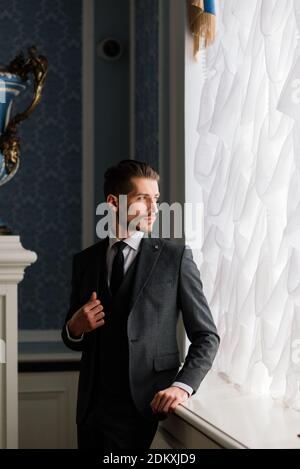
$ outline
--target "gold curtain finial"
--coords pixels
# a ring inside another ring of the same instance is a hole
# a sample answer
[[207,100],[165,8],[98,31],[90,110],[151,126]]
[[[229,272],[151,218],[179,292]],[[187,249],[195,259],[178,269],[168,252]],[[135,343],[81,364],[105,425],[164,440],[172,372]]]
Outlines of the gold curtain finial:
[[196,56],[200,49],[201,43],[201,38],[204,38],[204,43],[205,47],[211,45],[214,40],[215,36],[216,28],[216,20],[215,15],[206,12],[204,8],[204,0],[188,0],[188,11],[189,23],[190,29],[194,39],[194,56]]

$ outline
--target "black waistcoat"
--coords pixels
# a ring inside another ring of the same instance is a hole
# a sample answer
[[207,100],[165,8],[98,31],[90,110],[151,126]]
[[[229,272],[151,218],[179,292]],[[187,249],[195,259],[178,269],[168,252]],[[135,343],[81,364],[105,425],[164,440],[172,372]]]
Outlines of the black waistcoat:
[[96,375],[98,378],[95,384],[94,394],[96,401],[101,397],[109,397],[110,400],[113,399],[131,400],[129,384],[129,356],[128,347],[127,324],[131,292],[135,279],[136,267],[139,256],[138,254],[128,269],[121,285],[115,297],[112,297],[109,291],[107,283],[107,277],[106,260],[102,266],[99,278],[99,282],[98,295],[104,308],[105,316],[105,324],[97,330],[97,347],[99,371]]

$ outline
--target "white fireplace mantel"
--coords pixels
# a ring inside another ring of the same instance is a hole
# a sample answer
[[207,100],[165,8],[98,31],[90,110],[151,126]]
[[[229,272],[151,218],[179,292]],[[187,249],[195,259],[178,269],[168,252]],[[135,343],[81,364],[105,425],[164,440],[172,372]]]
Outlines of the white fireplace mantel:
[[0,448],[18,448],[18,296],[17,285],[23,279],[25,268],[33,263],[37,260],[37,256],[34,252],[23,249],[19,236],[0,236]]

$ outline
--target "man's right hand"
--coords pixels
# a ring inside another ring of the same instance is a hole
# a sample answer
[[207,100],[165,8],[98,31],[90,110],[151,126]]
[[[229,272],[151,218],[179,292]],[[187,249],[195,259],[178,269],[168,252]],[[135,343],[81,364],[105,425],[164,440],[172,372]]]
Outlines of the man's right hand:
[[89,332],[100,327],[104,325],[104,318],[105,314],[102,307],[100,300],[98,300],[96,292],[93,292],[88,302],[75,312],[71,319],[68,322],[68,328],[70,333],[74,338],[79,337],[84,333]]

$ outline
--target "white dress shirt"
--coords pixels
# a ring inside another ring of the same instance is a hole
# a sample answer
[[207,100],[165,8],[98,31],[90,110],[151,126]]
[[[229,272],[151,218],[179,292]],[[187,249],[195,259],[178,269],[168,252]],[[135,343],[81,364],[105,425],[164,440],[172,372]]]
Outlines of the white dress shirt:
[[[131,236],[123,240],[127,245],[122,251],[124,259],[124,275],[125,275],[132,262],[133,262],[139,251],[141,239],[144,237],[144,233],[140,231],[135,231]],[[116,254],[116,249],[114,246],[119,240],[118,238],[111,236],[109,239],[109,245],[107,250],[106,259],[108,277],[107,278],[108,285],[110,288],[110,281],[112,269],[113,261]]]
[[[140,248],[140,244],[145,232],[140,231],[135,231],[131,236],[122,240],[128,245],[122,250],[124,258],[124,276],[128,269],[138,253]],[[109,238],[109,245],[107,250],[106,259],[107,270],[108,276],[107,278],[108,286],[110,286],[110,280],[113,262],[114,258],[116,254],[116,249],[114,246],[116,242],[121,241],[115,237],[113,233],[110,233]],[[176,386],[188,392],[189,396],[192,394],[193,390],[189,385],[177,381],[172,384],[172,386]],[[83,334],[79,339],[75,339],[70,335],[67,324],[66,326],[66,330],[69,341],[80,342],[83,338]]]

